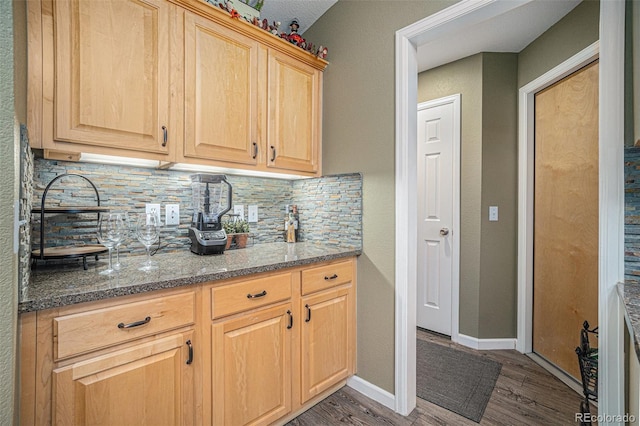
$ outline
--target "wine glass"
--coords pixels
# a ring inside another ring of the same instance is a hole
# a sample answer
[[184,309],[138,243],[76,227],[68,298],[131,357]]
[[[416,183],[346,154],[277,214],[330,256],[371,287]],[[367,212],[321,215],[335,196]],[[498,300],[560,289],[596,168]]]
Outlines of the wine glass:
[[116,270],[112,266],[112,251],[114,247],[120,243],[124,235],[125,229],[125,225],[120,214],[108,213],[104,214],[101,214],[99,219],[97,236],[100,243],[109,249],[109,259],[108,268],[105,270],[100,272],[100,274],[107,275],[112,273]]
[[116,270],[120,270],[122,266],[119,259],[119,248],[123,241],[127,239],[132,232],[132,226],[130,218],[127,211],[116,213],[121,215],[124,223],[124,230],[123,235],[120,241],[115,245],[116,251],[116,261],[112,267]]
[[157,268],[154,262],[151,261],[150,254],[150,247],[158,240],[160,231],[159,217],[157,215],[148,213],[139,213],[136,224],[136,235],[139,241],[145,246],[147,254],[147,258],[140,268],[137,269],[144,271],[149,271]]

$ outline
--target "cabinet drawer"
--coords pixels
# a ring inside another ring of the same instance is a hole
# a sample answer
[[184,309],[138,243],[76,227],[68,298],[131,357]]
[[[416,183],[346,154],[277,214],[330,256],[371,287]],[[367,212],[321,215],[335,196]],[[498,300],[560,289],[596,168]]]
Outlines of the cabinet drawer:
[[291,297],[291,273],[285,273],[276,275],[245,281],[213,288],[211,289],[212,303],[212,319],[213,319],[267,305],[273,303],[286,300]]
[[159,297],[147,300],[58,317],[54,319],[54,354],[56,359],[61,359],[93,350],[110,346],[184,326],[194,323],[195,292],[189,292],[181,294]]
[[351,260],[304,270],[302,272],[302,294],[304,295],[335,286],[351,282],[353,279],[353,265]]

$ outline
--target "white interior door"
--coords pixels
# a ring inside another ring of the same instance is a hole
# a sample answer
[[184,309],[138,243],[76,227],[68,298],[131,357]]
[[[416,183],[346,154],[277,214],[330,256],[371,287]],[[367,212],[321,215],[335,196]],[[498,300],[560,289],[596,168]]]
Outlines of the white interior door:
[[459,181],[456,177],[458,172],[459,154],[459,95],[427,102],[418,105],[417,154],[418,202],[417,287],[417,326],[447,335],[457,334],[457,255],[459,248],[457,234],[459,195]]

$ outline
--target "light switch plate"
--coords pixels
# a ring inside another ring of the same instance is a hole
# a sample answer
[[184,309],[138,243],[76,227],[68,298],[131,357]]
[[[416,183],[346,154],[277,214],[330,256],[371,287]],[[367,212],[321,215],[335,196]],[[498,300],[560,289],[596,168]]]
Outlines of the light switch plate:
[[257,223],[258,221],[258,206],[256,205],[249,205],[248,208],[248,222],[253,223]]
[[234,210],[234,214],[238,215],[238,219],[241,220],[245,220],[244,211],[244,205],[234,205],[233,212]]
[[180,215],[179,204],[165,204],[165,221],[166,225],[180,225]]
[[498,221],[498,206],[490,206],[489,209],[489,221]]

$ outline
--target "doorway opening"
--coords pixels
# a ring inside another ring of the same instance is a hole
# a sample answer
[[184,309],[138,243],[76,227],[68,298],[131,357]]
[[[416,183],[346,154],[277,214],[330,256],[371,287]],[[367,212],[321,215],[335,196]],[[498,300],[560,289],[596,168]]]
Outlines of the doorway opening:
[[[399,237],[416,233],[417,219],[412,213],[416,209],[415,192],[416,169],[415,165],[417,64],[417,47],[430,41],[439,40],[446,34],[452,34],[518,7],[518,2],[483,2],[463,1],[439,13],[428,17],[396,32],[396,161],[396,245],[395,288],[396,292],[395,393],[393,400],[397,413],[408,414],[416,405],[415,360],[416,342],[416,311],[415,303],[416,269],[415,260],[416,240]],[[623,177],[624,79],[624,2],[601,2],[600,7],[600,39],[606,49],[600,53],[600,130],[599,142],[600,150],[599,251],[599,315],[600,337],[602,378],[599,399],[600,413],[623,413],[623,369],[620,363],[623,337],[620,303],[614,286],[623,278],[623,219],[624,200]],[[518,292],[518,349],[522,351],[530,340],[523,337],[528,327],[520,319],[528,309],[521,309],[521,303],[526,305],[529,295]],[[527,164],[526,144],[519,151],[519,162]],[[528,97],[519,94],[520,113],[527,107]],[[518,283],[527,282],[526,269],[518,269]],[[526,177],[528,170],[520,168],[519,175],[524,174],[525,180],[519,179],[519,188],[528,184]],[[526,240],[518,239],[518,252],[526,254]],[[519,141],[526,141],[526,125],[519,127]],[[527,229],[519,219],[519,236]],[[526,212],[519,198],[519,215]],[[441,56],[442,63],[452,60]]]

